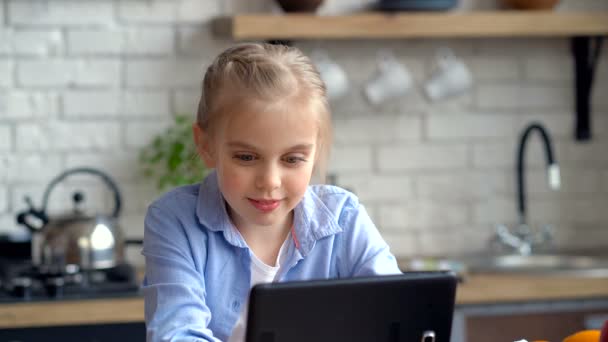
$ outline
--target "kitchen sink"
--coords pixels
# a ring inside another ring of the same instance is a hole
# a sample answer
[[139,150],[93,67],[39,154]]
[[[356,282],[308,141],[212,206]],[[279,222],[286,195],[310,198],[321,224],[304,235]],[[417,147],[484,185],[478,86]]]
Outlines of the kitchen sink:
[[467,270],[471,273],[514,273],[548,275],[566,275],[596,277],[608,277],[608,257],[597,257],[572,255],[544,254],[520,255],[513,254],[511,255],[488,256],[470,257],[461,261],[465,264]]

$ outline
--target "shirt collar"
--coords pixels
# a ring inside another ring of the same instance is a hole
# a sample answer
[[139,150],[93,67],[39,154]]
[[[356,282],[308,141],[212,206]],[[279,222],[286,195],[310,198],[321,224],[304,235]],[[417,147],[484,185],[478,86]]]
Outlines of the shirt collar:
[[[303,256],[307,255],[314,246],[315,241],[342,231],[335,216],[311,188],[309,186],[303,198],[294,209],[294,225],[292,233],[295,244]],[[210,231],[222,232],[225,238],[229,243],[238,247],[247,247],[245,242],[230,220],[226,208],[225,201],[219,189],[216,171],[212,171],[204,180],[199,187],[198,199],[196,211],[198,221]]]

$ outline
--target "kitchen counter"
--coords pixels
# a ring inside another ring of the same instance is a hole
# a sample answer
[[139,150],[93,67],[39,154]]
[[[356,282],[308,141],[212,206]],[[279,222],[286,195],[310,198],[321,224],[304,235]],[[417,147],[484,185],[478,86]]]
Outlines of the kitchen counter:
[[[548,276],[512,275],[470,275],[466,277],[464,282],[458,285],[456,304],[461,307],[480,304],[503,304],[534,301],[555,301],[602,298],[608,299],[608,278],[552,277]],[[144,321],[144,305],[142,296],[135,296],[124,298],[16,303],[0,304],[0,328],[9,328],[90,324],[140,322]]]

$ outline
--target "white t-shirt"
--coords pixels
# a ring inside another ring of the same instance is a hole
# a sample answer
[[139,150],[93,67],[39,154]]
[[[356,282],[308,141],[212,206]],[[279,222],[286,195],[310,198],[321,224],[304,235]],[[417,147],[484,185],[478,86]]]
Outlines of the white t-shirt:
[[[291,233],[289,233],[285,241],[281,247],[277,256],[276,266],[270,266],[259,260],[252,252],[251,269],[251,287],[261,283],[270,283],[276,280],[276,276],[282,264],[286,257],[288,242],[291,241]],[[243,342],[245,339],[245,334],[247,318],[248,302],[248,297],[235,326],[233,329],[232,333],[227,342]]]

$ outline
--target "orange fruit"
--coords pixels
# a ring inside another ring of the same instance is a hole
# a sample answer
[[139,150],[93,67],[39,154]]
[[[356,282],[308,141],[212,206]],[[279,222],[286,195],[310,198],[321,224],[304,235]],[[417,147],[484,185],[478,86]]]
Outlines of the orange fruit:
[[599,342],[600,334],[600,330],[584,330],[571,335],[567,337],[562,341],[564,342]]

